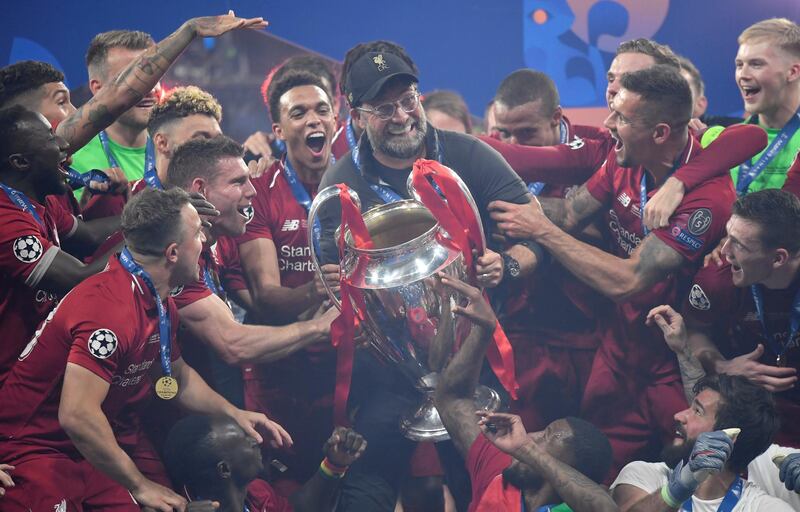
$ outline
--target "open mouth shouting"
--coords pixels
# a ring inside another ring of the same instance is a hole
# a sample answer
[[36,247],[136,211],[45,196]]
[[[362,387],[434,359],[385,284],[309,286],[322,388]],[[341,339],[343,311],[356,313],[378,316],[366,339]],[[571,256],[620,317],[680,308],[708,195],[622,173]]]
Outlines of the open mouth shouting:
[[69,173],[67,169],[72,163],[71,155],[63,154],[58,166],[61,173],[66,176],[69,176]]
[[315,131],[306,136],[306,145],[314,158],[322,158],[327,141],[327,138],[324,132],[320,131]]
[[745,102],[749,103],[753,103],[758,99],[761,88],[755,85],[748,85],[740,84],[740,90],[743,98]]

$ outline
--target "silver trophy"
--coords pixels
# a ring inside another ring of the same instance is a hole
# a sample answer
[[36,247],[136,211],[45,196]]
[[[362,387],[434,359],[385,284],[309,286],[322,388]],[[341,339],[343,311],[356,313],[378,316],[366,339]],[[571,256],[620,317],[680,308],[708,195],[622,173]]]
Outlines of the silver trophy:
[[[362,215],[373,244],[371,249],[356,248],[350,230],[345,231],[345,250],[340,266],[341,275],[362,292],[367,311],[357,311],[365,320],[362,325],[367,338],[370,352],[382,361],[396,366],[421,392],[423,399],[419,405],[402,416],[400,428],[408,439],[418,441],[442,441],[450,438],[432,401],[439,373],[454,349],[459,347],[472,328],[471,320],[452,314],[452,305],[465,303],[467,298],[442,286],[435,276],[440,272],[454,279],[467,280],[468,272],[462,252],[454,247],[450,237],[420,200],[409,175],[407,188],[414,199],[379,205]],[[497,392],[487,386],[479,386],[475,395],[476,409],[497,410],[502,402]],[[330,186],[319,192],[309,210],[308,225],[313,227],[321,204],[341,194],[338,187]],[[340,310],[342,305],[322,277],[312,229],[308,229],[312,261],[333,302]],[[452,172],[473,211],[485,245],[485,237],[475,202],[463,181]],[[356,193],[350,189],[350,196],[360,210],[360,201]],[[340,235],[341,225],[336,234],[336,240]]]

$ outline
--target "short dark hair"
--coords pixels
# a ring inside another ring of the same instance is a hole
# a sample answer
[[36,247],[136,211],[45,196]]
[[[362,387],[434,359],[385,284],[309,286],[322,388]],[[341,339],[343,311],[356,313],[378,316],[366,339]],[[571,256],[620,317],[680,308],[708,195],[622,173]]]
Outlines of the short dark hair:
[[202,138],[190,140],[178,147],[171,158],[167,172],[166,187],[173,187],[188,188],[196,177],[201,177],[212,182],[218,174],[218,162],[225,158],[243,158],[244,150],[240,144],[224,135],[208,139]]
[[793,254],[800,249],[800,199],[790,192],[777,189],[765,189],[742,196],[733,204],[732,214],[760,225],[761,243],[768,248],[784,248]]
[[738,473],[746,470],[749,463],[768,448],[779,428],[780,422],[774,399],[771,393],[741,376],[720,374],[706,377],[694,385],[693,392],[697,394],[708,388],[719,393],[721,398],[717,411],[714,429],[740,428],[741,432],[736,439],[728,464],[731,469]]
[[610,443],[606,436],[594,425],[582,419],[575,417],[566,417],[565,420],[571,428],[573,434],[570,443],[575,469],[597,483],[603,482],[610,468],[612,456],[612,451]]
[[654,59],[656,64],[665,65],[680,69],[680,63],[677,56],[668,45],[661,44],[649,39],[643,38],[639,38],[623,42],[617,47],[616,55],[627,53],[636,53],[648,55]]
[[332,105],[332,99],[329,92],[318,75],[313,74],[309,71],[301,70],[293,70],[274,78],[270,83],[267,92],[267,98],[269,111],[273,122],[280,122],[280,99],[285,93],[294,88],[307,85],[319,87],[328,96],[328,100]]
[[640,117],[651,124],[667,123],[674,129],[685,128],[691,118],[693,108],[692,95],[688,82],[680,75],[679,68],[661,65],[656,65],[651,67],[628,73],[623,74],[620,80],[621,87],[641,96],[644,103],[639,110]]
[[144,50],[156,44],[151,35],[145,32],[129,30],[113,30],[98,34],[93,38],[89,45],[86,55],[86,64],[90,74],[98,73],[104,78],[110,78],[105,76],[107,72],[107,59],[109,51],[113,48],[122,48],[130,50]]
[[542,72],[529,69],[521,69],[511,73],[500,83],[495,96],[495,101],[502,104],[511,109],[524,104],[541,100],[543,111],[549,115],[554,113],[560,102],[559,94],[556,85],[548,75]]
[[180,189],[173,189],[165,191],[149,187],[136,195],[126,204],[121,217],[121,229],[126,243],[135,253],[153,255],[161,255],[166,247],[172,243],[181,243],[183,236],[181,211],[190,201],[188,194]]
[[[342,69],[342,79],[340,85],[340,91],[345,97],[347,93],[344,89],[345,82],[351,67],[357,61],[364,55],[371,52],[382,52],[394,54],[405,62],[411,69],[415,75],[419,76],[419,71],[415,63],[407,53],[403,47],[396,43],[384,40],[378,40],[365,43],[360,43],[348,50],[345,57]],[[357,105],[349,105],[354,108]]]
[[0,109],[0,170],[7,170],[9,165],[9,156],[19,151],[17,144],[19,143],[16,137],[23,121],[30,119],[36,114],[21,105],[16,105]]
[[30,60],[22,61],[0,68],[0,107],[10,106],[12,100],[17,99],[21,96],[36,90],[48,83],[63,82],[64,74],[48,63]]
[[220,448],[212,434],[215,418],[207,415],[191,415],[181,419],[173,426],[168,435],[164,449],[164,465],[173,484],[176,488],[186,487],[190,491],[195,492],[201,489],[215,488],[218,480],[216,465],[221,460]]
[[426,112],[430,110],[437,110],[446,114],[462,123],[469,134],[472,130],[472,121],[470,113],[465,101],[459,94],[453,91],[445,90],[436,90],[424,95],[422,103]]
[[195,86],[173,88],[164,99],[151,110],[147,128],[151,138],[165,125],[179,119],[198,114],[210,116],[221,123],[222,117],[222,108],[215,98],[209,93]]
[[701,75],[697,67],[687,58],[682,56],[678,56],[681,67],[681,69],[687,72],[691,78],[698,97],[703,96],[705,91],[705,85]]
[[334,96],[338,93],[338,82],[336,74],[326,59],[318,55],[312,54],[304,54],[291,57],[286,60],[281,64],[273,68],[268,74],[261,86],[261,93],[265,105],[269,108],[269,96],[268,92],[271,82],[279,79],[287,73],[299,71],[307,71],[321,78],[328,82],[328,86],[322,87],[328,94],[332,101]]

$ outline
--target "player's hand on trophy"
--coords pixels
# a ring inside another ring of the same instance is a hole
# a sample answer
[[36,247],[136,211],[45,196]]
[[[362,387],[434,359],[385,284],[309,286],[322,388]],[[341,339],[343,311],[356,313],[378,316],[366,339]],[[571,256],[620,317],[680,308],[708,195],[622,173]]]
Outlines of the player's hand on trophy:
[[235,16],[234,11],[230,10],[226,15],[200,17],[194,18],[186,22],[193,31],[194,35],[198,37],[216,37],[232,30],[239,29],[264,29],[269,23],[260,17],[246,19]]
[[[339,265],[331,264],[324,264],[320,268],[324,280],[328,285],[333,293],[338,294],[340,290],[340,270]],[[315,291],[318,297],[325,299],[328,299],[328,293],[318,273],[314,273],[314,279]]]
[[460,315],[468,318],[474,323],[491,332],[495,330],[497,323],[496,317],[491,307],[479,289],[472,286],[462,281],[454,279],[442,273],[438,274],[443,285],[459,293],[467,298],[468,302],[466,306],[455,305],[452,310],[453,314]]
[[476,272],[478,284],[486,288],[491,288],[495,287],[501,282],[503,275],[503,260],[500,254],[487,248],[482,256],[477,257],[476,262]]

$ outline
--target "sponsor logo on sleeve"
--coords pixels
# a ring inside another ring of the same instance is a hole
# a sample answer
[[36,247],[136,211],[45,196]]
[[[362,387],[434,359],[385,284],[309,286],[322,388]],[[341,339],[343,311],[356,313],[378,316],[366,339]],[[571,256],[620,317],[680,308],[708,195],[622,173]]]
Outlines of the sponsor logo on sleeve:
[[585,145],[585,141],[583,139],[576,136],[574,140],[573,140],[566,144],[573,150],[577,150],[581,148]]
[[37,237],[32,235],[28,235],[17,238],[13,243],[13,251],[16,258],[24,263],[32,263],[40,259],[43,253],[43,248],[41,243]]
[[98,329],[91,334],[88,341],[88,347],[91,354],[99,359],[106,359],[114,353],[118,344],[118,339],[114,332],[109,329]]
[[710,301],[702,288],[698,284],[694,284],[690,291],[689,297],[689,301],[690,305],[696,309],[703,311],[709,310],[711,306]]
[[676,241],[693,251],[699,250],[704,246],[704,241],[691,234],[689,230],[683,229],[678,226],[673,226],[671,232]]
[[690,234],[698,236],[704,234],[709,228],[712,222],[712,212],[707,208],[699,208],[690,217],[687,224],[687,227]]

